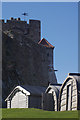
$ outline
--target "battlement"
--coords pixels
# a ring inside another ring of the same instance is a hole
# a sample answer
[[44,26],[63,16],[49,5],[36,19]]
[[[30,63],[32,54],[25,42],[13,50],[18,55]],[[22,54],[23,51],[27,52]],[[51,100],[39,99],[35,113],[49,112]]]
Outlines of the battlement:
[[41,39],[41,24],[40,20],[35,20],[31,19],[30,18],[29,23],[28,25],[27,21],[24,21],[19,18],[14,18],[12,17],[8,20],[6,20],[6,23],[4,19],[0,20],[0,23],[2,23],[2,27],[3,31],[7,31],[11,30],[24,32],[22,33],[24,34],[29,38],[33,40],[33,41],[38,43]]
[[[20,20],[22,19],[20,18],[15,18],[11,17],[8,21],[7,19],[6,22],[5,21],[4,19],[0,19],[0,23],[13,23],[17,24],[15,23],[27,23],[27,21]],[[36,20],[30,19],[29,22],[29,24],[33,25],[37,25],[35,24],[39,25],[40,24],[40,20]]]
[[4,23],[8,24],[6,23],[16,23],[20,22],[27,23],[27,21],[23,21],[19,18],[15,18],[11,17],[8,21],[7,19],[6,22],[5,21],[4,19],[0,20],[0,23]]

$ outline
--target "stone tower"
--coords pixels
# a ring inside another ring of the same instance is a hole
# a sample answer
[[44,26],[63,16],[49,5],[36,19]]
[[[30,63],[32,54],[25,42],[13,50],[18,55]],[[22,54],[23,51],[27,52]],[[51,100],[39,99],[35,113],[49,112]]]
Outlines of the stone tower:
[[[23,59],[21,57],[23,53],[18,52],[19,51],[23,52],[24,47],[26,44],[26,48],[25,49],[27,53],[23,58],[26,60],[25,66],[27,66],[29,67],[25,69],[25,72],[27,72],[27,78],[25,74],[24,80],[24,82],[26,78],[27,79],[27,83],[29,84],[37,85],[46,86],[50,83],[51,84],[57,83],[56,75],[55,75],[53,63],[53,54],[54,46],[52,45],[44,38],[41,40],[41,22],[38,20],[29,20],[29,24],[27,24],[27,21],[21,21],[20,18],[15,19],[13,18],[9,19],[11,20],[7,20],[7,22],[4,22],[4,20],[1,20],[2,24],[2,29],[3,33],[7,35],[9,37],[14,40],[16,40],[16,45],[21,46],[22,46],[22,48],[18,48],[17,52],[16,60],[14,61],[20,61],[21,60],[18,60],[17,56],[21,58],[18,59],[22,59],[19,66],[20,70],[21,69],[20,67],[23,61]],[[30,84],[29,80],[30,79],[31,79],[30,81],[32,81]],[[17,63],[17,67],[18,65],[19,62]],[[23,75],[24,77],[24,72]],[[35,78],[35,83],[34,81]],[[20,53],[20,57],[19,55]],[[34,62],[35,61],[37,62]],[[45,81],[42,81],[43,80]]]
[[54,46],[52,46],[44,37],[41,41],[41,22],[38,20],[29,20],[29,24],[27,24],[27,21],[21,21],[19,17],[18,19],[11,18],[11,19],[4,22],[4,20],[0,20],[1,23],[2,21],[2,69],[3,69],[2,73],[3,91],[3,99],[5,99],[8,95],[12,89],[18,85],[26,85],[24,84],[35,86],[43,86],[47,87],[50,84],[57,84],[57,81],[56,76],[54,71],[53,62],[53,54]]
[[8,31],[10,30],[16,32],[20,34],[24,34],[27,38],[31,39],[35,42],[38,43],[41,39],[41,24],[39,20],[31,20],[30,18],[29,23],[28,25],[27,22],[28,21],[21,21],[20,18],[14,19],[15,18],[10,18],[10,20],[7,20],[7,21],[5,24],[4,20],[0,20],[1,23],[2,21],[2,28],[5,33],[9,35],[12,34]]
[[[49,84],[53,84],[57,82],[56,76],[54,70],[53,56],[53,54],[54,46],[49,43],[44,37],[43,39],[38,42],[38,44],[44,46],[46,49],[47,58],[48,62],[47,65],[48,63],[48,69],[49,81],[48,80]],[[55,81],[55,82],[54,83],[54,81]]]

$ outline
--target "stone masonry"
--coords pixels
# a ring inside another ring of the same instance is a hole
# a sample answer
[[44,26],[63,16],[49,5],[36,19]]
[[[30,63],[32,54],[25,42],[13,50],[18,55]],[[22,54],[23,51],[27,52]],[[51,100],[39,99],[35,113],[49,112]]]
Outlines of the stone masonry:
[[15,86],[25,84],[36,86],[46,86],[46,87],[50,84],[56,84],[57,82],[56,76],[54,71],[53,60],[53,52],[54,46],[51,46],[51,45],[47,40],[43,38],[41,42],[41,24],[39,20],[29,20],[29,24],[28,25],[26,21],[21,21],[19,17],[18,19],[11,18],[11,20],[7,20],[6,24],[4,21],[5,20],[0,20],[1,23],[2,21],[2,75],[3,93],[3,106],[5,106],[4,104],[4,100],[12,90]]

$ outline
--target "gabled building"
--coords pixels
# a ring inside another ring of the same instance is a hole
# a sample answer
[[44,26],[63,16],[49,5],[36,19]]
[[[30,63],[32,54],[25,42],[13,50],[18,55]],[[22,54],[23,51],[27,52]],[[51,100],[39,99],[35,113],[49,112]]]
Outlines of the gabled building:
[[42,108],[43,110],[52,111],[58,111],[58,104],[59,92],[61,85],[62,84],[52,84],[54,85],[49,85],[46,90],[45,93],[42,94]]
[[[49,85],[48,88],[47,88],[45,93],[51,95],[52,95],[52,100],[49,102],[52,102],[52,111],[58,111],[58,101],[59,95],[61,84],[52,84],[54,85]],[[50,105],[50,107],[51,107],[51,106]]]
[[20,86],[18,86],[13,89],[13,90],[6,99],[5,101],[7,102],[7,108],[36,108],[41,109],[42,107],[42,93],[44,93],[46,89],[46,87],[34,86],[30,86],[26,85],[22,86],[24,85]]

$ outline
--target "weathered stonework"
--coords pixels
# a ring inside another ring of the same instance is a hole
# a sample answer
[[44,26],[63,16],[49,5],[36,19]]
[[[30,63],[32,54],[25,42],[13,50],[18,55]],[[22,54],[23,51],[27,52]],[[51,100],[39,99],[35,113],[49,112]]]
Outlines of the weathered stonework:
[[41,35],[40,28],[40,21],[36,20],[30,20],[28,25],[26,21],[20,21],[20,19],[16,20],[12,19],[11,20],[7,20],[7,21],[5,24],[3,20],[2,23],[2,33],[3,31],[2,38],[2,61],[3,61],[2,65],[3,73],[2,71],[3,89],[3,99],[5,99],[12,90],[12,89],[18,85],[26,84],[36,86],[48,86],[50,82],[52,84],[58,83],[57,82],[57,81],[54,70],[53,63],[53,48],[47,47],[41,44],[38,44],[41,38],[40,33]]
[[11,17],[11,20],[7,20],[7,22],[4,22],[4,20],[0,20],[0,22],[2,22],[3,31],[7,34],[9,35],[9,33],[13,32],[11,31],[15,32],[15,31],[20,34],[22,34],[28,38],[32,39],[33,41],[38,43],[41,39],[41,24],[39,20],[29,20],[29,24],[27,24],[27,21],[22,21],[18,18],[19,19],[12,19]]

